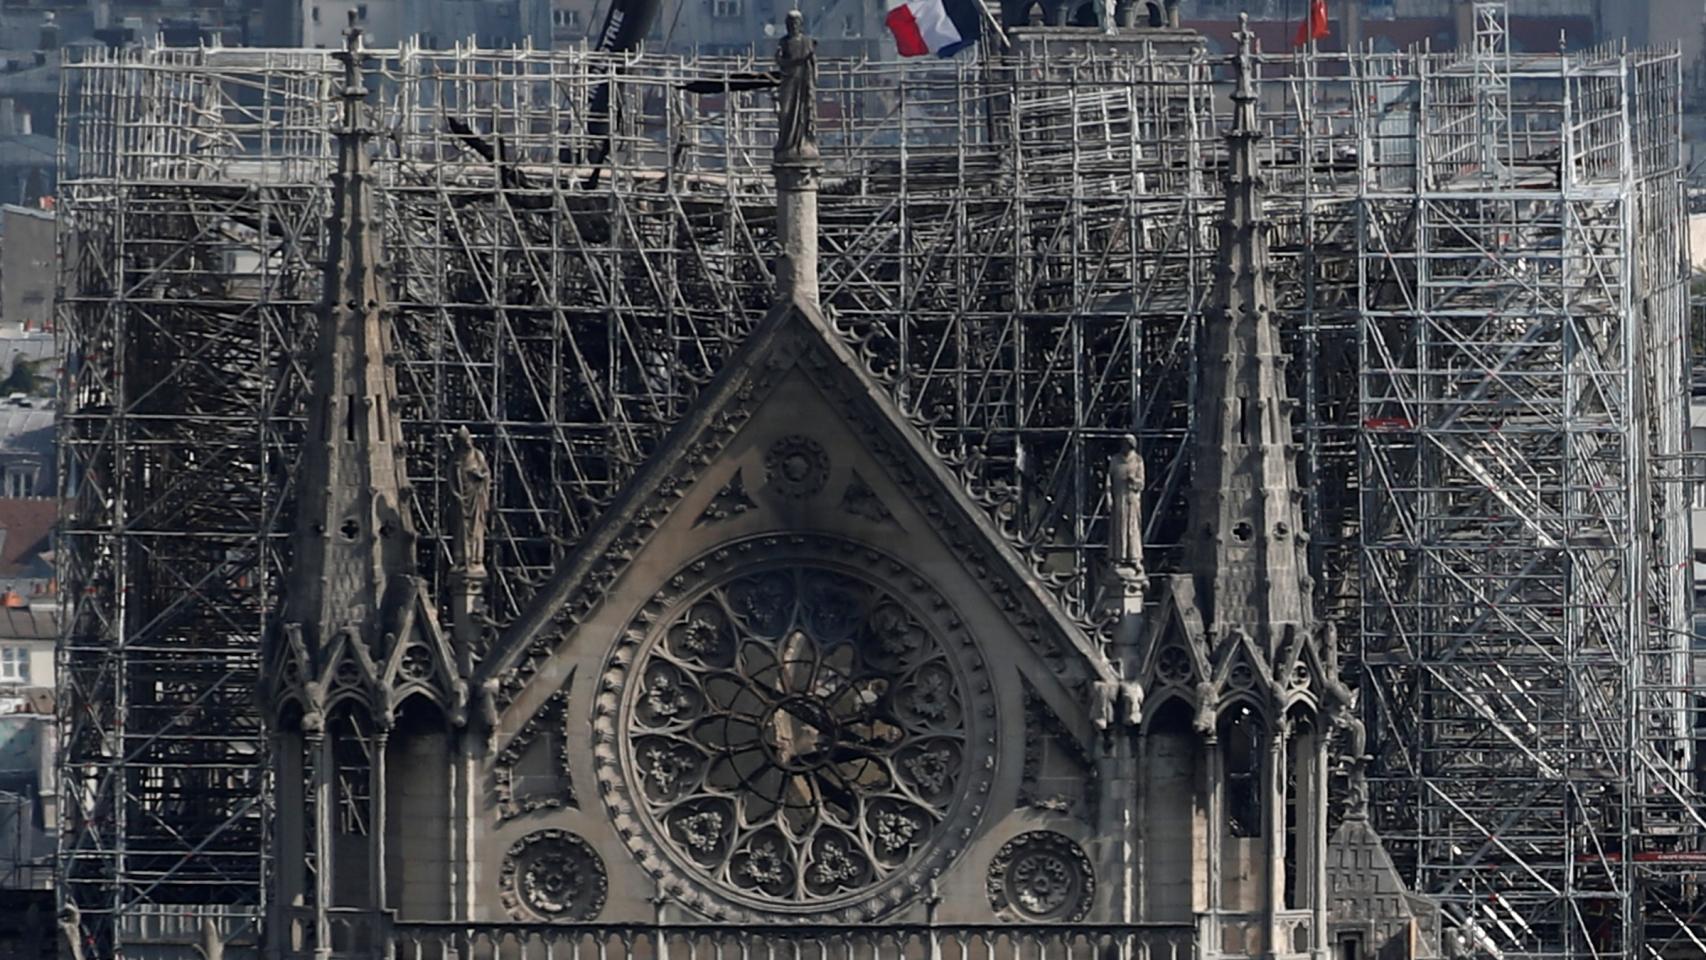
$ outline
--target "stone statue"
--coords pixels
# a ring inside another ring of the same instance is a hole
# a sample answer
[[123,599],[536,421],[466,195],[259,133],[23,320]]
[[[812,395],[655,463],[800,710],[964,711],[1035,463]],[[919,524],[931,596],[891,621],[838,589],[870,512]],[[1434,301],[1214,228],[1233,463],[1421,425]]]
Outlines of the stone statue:
[[1325,698],[1325,717],[1329,729],[1342,728],[1346,730],[1347,740],[1345,759],[1348,775],[1349,809],[1352,813],[1365,814],[1368,800],[1366,769],[1368,760],[1365,725],[1357,714],[1360,691],[1353,690],[1335,677],[1327,681]]
[[1196,684],[1197,709],[1193,722],[1193,726],[1197,733],[1206,738],[1211,738],[1217,735],[1218,696],[1214,683],[1204,680]]
[[451,684],[452,700],[450,712],[450,721],[453,729],[462,729],[467,725],[469,714],[470,693],[467,682],[461,679],[454,679]]
[[481,724],[485,730],[487,751],[495,751],[499,733],[500,715],[498,700],[501,688],[498,678],[487,678],[481,682],[477,692],[477,709]]
[[780,162],[816,160],[819,155],[816,139],[815,95],[816,77],[815,40],[805,35],[802,12],[792,9],[785,15],[786,33],[779,43],[776,59],[781,78],[777,95],[778,117],[778,133],[774,151],[775,159]]
[[1097,680],[1092,682],[1092,720],[1096,730],[1103,731],[1109,730],[1115,720],[1115,712],[1120,690],[1120,684],[1114,681]]
[[70,960],[83,960],[84,956],[80,911],[75,904],[68,902],[60,913],[58,919],[62,950],[61,956]]
[[1108,558],[1111,567],[1124,578],[1142,577],[1143,522],[1142,496],[1146,481],[1144,461],[1138,452],[1136,438],[1128,434],[1123,438],[1120,451],[1111,458],[1109,467],[1110,523]]
[[453,483],[456,500],[456,518],[454,550],[457,563],[465,572],[476,573],[484,571],[485,540],[491,481],[490,470],[486,458],[474,444],[472,435],[465,425],[456,430],[453,441],[456,458]]
[[325,731],[325,707],[327,696],[326,684],[320,681],[310,680],[304,683],[305,701],[301,724],[302,733],[309,735],[319,735]]
[[1135,729],[1141,726],[1145,691],[1142,683],[1135,681],[1126,681],[1122,686],[1123,695],[1122,700],[1126,713],[1125,721],[1130,726]]
[[204,960],[223,960],[223,954],[224,942],[218,927],[210,917],[203,921],[201,932],[201,943],[195,948]]

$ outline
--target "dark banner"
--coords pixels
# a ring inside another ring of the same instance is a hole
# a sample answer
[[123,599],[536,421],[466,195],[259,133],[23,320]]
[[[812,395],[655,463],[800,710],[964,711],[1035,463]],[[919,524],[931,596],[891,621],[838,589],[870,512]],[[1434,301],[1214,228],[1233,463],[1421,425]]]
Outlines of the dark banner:
[[[636,47],[650,31],[661,9],[661,0],[611,0],[611,6],[593,49],[608,52],[626,52]],[[603,140],[592,160],[596,164],[601,163],[610,153],[609,135],[611,120],[611,88],[606,82],[593,90],[588,121],[589,134]]]
[[633,49],[650,31],[661,9],[661,0],[612,0],[605,22],[598,35],[594,49],[601,51],[623,52]]

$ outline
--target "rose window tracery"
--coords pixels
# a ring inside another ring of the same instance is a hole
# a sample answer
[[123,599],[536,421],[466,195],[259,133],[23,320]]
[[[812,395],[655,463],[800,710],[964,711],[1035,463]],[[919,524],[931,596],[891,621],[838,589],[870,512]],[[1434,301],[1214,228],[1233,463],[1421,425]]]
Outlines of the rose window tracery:
[[817,562],[736,569],[683,592],[629,658],[618,651],[609,676],[622,691],[620,714],[612,718],[624,775],[608,778],[614,814],[637,813],[646,830],[629,840],[646,863],[654,849],[691,882],[683,895],[714,916],[747,911],[872,916],[893,907],[955,853],[966,821],[980,815],[992,768],[994,704],[984,667],[969,636],[950,643],[931,614],[961,630],[939,595],[920,606],[921,580],[898,588],[852,564]]

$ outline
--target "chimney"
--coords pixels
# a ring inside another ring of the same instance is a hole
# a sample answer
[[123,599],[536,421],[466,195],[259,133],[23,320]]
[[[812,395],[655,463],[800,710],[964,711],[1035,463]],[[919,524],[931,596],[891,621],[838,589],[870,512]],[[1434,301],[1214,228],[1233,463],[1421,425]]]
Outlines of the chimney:
[[1455,41],[1456,49],[1462,50],[1471,48],[1473,44],[1475,28],[1473,5],[1469,2],[1459,2],[1453,9],[1454,19]]
[[39,49],[42,53],[52,53],[58,51],[62,43],[60,26],[53,11],[49,11],[44,14],[43,22],[41,26]]

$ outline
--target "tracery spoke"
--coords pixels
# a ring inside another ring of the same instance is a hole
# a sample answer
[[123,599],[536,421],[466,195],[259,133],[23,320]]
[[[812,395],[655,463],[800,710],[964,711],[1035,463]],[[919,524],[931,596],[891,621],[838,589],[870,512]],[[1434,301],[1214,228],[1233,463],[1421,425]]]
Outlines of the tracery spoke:
[[716,754],[729,755],[751,751],[761,751],[760,732],[755,718],[744,717],[731,714],[724,714],[702,719],[695,724],[691,733],[692,738],[708,750]]
[[824,767],[815,776],[816,794],[821,797],[825,805],[833,805],[838,809],[851,812],[857,805],[858,791],[832,767]]

